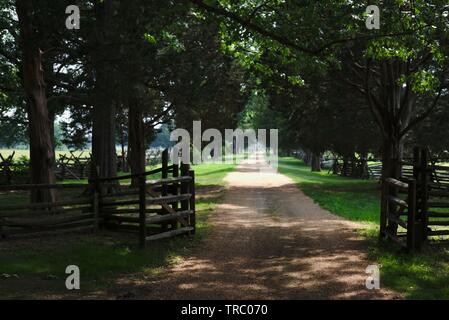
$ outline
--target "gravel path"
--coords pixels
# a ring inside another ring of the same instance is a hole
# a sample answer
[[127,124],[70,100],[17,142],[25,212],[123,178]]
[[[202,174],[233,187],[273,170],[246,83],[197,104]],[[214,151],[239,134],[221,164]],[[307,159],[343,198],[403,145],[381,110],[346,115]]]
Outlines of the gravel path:
[[344,220],[324,210],[303,194],[290,179],[269,169],[265,162],[254,158],[239,166],[237,171],[227,175],[228,190],[223,202],[210,217],[214,230],[201,247],[194,250],[188,258],[171,269],[152,279],[143,280],[126,280],[133,288],[137,298],[154,299],[382,299],[401,298],[398,294],[385,289],[371,291],[365,288],[366,269],[372,262],[366,257],[367,243],[357,235],[358,224]]

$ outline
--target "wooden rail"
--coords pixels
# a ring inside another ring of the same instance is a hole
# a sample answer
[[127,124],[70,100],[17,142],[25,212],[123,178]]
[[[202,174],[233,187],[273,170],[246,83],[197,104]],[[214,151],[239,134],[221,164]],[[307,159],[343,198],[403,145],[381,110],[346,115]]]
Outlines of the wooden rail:
[[[381,229],[380,227],[381,236],[385,236],[396,242],[411,252],[412,252],[420,248],[419,244],[416,238],[417,230],[416,218],[417,214],[416,207],[416,181],[413,179],[409,179],[407,183],[393,178],[388,178],[384,180],[382,191],[381,220]],[[398,228],[399,226],[406,230],[406,243],[402,242],[398,233]],[[399,197],[399,191],[405,192],[407,196],[406,200]],[[400,218],[404,215],[408,216],[406,222]]]
[[78,155],[74,154],[78,151],[69,151],[69,154],[60,155],[56,163],[56,168],[55,172],[57,177],[62,180],[69,179],[81,180],[89,178],[91,174],[92,163],[91,160],[92,155],[84,156],[85,151],[81,151]]
[[[381,235],[389,237],[400,242],[400,238],[396,228],[400,226],[406,229],[407,246],[411,251],[419,249],[424,242],[447,240],[444,236],[449,236],[449,167],[438,165],[436,159],[432,159],[430,152],[427,148],[414,148],[413,158],[401,161],[402,171],[402,180],[407,180],[408,184],[397,179],[388,178],[383,182],[382,193],[381,218]],[[407,225],[399,218],[406,212],[407,216]],[[407,199],[401,199],[398,194],[407,192]],[[416,214],[411,215],[412,211]]]
[[0,185],[11,185],[14,183],[19,183],[19,182],[23,183],[29,180],[29,164],[24,161],[20,161],[14,160],[15,151],[8,156],[5,156],[0,153]]
[[[91,179],[88,184],[60,184],[1,186],[0,192],[21,192],[24,196],[28,191],[54,189],[60,192],[67,190],[73,191],[79,189],[80,193],[78,197],[72,196],[68,199],[60,199],[54,202],[4,205],[0,206],[0,236],[5,237],[19,235],[90,228],[95,231],[101,228],[106,228],[119,231],[136,232],[141,247],[145,247],[149,241],[160,239],[183,234],[195,234],[196,226],[195,197],[195,175],[188,165],[168,165],[168,152],[162,154],[163,163],[161,168],[140,174],[102,179],[96,177]],[[138,186],[121,186],[119,182],[136,178],[139,182]],[[149,176],[161,173],[162,179],[146,180]]]

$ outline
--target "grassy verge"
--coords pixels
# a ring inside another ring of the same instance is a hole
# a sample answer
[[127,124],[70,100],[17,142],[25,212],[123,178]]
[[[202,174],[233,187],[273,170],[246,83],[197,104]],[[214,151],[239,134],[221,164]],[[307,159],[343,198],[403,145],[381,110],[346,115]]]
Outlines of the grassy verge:
[[293,158],[281,158],[279,164],[279,171],[293,179],[304,192],[322,207],[333,213],[350,220],[359,222],[365,225],[363,232],[370,242],[370,255],[381,264],[381,280],[383,284],[403,294],[410,299],[449,299],[449,248],[431,246],[419,254],[411,255],[403,253],[395,246],[385,241],[378,241],[377,238],[380,207],[379,195],[379,186],[377,182],[364,180],[344,178],[327,174],[327,172],[315,173],[310,172],[310,168],[300,161]]
[[303,162],[293,158],[282,158],[279,163],[279,168],[280,172],[290,177],[300,186],[304,193],[313,199],[322,207],[332,212],[348,219],[366,224],[374,228],[378,220],[379,208],[379,196],[378,183],[374,181],[366,180],[343,178],[338,176],[330,175],[326,171],[318,173],[311,172],[309,167],[303,164]]
[[[0,152],[2,155],[7,157],[15,152],[14,157],[15,161],[16,160],[22,157],[26,157],[29,158],[30,154],[29,150],[9,149],[0,149]],[[71,155],[70,151],[55,151],[57,160],[61,154],[62,155],[71,156]],[[90,151],[86,150],[87,151],[76,151],[74,152],[75,156],[79,156],[83,153],[83,156],[88,156]]]
[[[172,263],[178,261],[203,240],[210,231],[210,226],[207,221],[208,216],[222,196],[225,175],[234,170],[235,166],[231,165],[212,164],[195,166],[198,190],[197,215],[197,235],[193,238],[181,237],[152,243],[146,250],[140,250],[136,247],[137,239],[135,235],[125,235],[107,232],[96,235],[74,235],[50,236],[39,240],[37,246],[35,239],[20,241],[11,245],[7,242],[0,243],[0,287],[9,288],[0,291],[0,298],[33,297],[64,292],[65,268],[73,264],[79,266],[82,273],[83,286],[80,295],[103,289],[115,284],[114,279],[123,274],[134,273],[141,273],[145,276],[157,274]],[[8,196],[9,202],[14,196]],[[33,283],[37,283],[34,290]]]

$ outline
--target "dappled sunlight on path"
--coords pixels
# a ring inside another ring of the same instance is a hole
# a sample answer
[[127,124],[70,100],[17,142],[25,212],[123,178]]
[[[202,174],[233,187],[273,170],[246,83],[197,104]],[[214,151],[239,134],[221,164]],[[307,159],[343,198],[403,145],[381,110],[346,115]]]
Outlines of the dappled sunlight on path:
[[399,295],[384,289],[372,291],[365,288],[366,269],[372,262],[366,257],[367,244],[357,234],[358,225],[331,214],[324,210],[303,194],[289,178],[268,168],[261,157],[255,157],[240,165],[237,170],[227,175],[228,190],[224,199],[209,220],[215,229],[202,245],[194,250],[185,260],[160,275],[143,279],[138,276],[120,279],[121,289],[133,291],[137,298],[156,299],[343,299],[400,298]]

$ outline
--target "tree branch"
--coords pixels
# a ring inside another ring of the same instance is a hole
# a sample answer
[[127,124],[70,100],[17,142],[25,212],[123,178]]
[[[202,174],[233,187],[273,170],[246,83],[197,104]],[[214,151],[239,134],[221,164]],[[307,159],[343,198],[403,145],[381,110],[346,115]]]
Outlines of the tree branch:
[[[293,41],[285,37],[268,30],[253,22],[240,16],[236,13],[228,11],[225,8],[217,7],[207,4],[202,0],[186,0],[199,8],[216,15],[225,17],[235,22],[248,29],[256,32],[281,44],[303,53],[315,56],[320,55],[325,50],[335,45],[358,40],[368,40],[372,39],[394,37],[414,34],[418,30],[411,30],[398,33],[393,33],[373,35],[362,35],[350,38],[334,40],[318,48],[314,48],[304,47]],[[429,26],[424,26],[421,28],[425,28]]]

